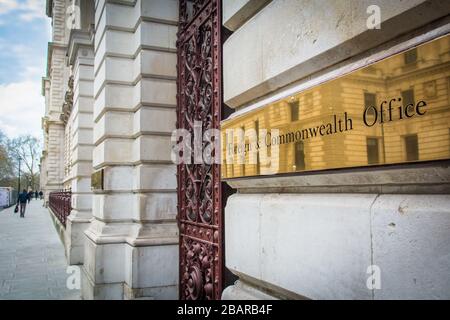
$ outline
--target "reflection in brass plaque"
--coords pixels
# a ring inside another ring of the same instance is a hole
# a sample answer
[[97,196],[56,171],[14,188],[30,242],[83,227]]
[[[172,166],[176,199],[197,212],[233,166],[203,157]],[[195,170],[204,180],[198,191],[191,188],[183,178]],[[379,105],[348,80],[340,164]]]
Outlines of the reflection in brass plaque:
[[[450,158],[450,88],[448,84],[450,73],[450,34],[338,78],[249,112],[222,122],[221,130],[222,154],[222,178],[228,178],[340,168],[434,160]],[[413,49],[415,53],[413,63],[408,55]]]
[[103,184],[104,174],[104,170],[102,169],[95,172],[91,175],[91,188],[94,190],[103,190],[104,186]]

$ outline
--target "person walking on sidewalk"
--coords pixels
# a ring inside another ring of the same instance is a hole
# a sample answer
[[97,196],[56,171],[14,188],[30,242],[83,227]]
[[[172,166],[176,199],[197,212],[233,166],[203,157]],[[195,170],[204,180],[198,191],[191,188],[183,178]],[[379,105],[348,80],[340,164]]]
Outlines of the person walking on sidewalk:
[[27,201],[29,200],[29,195],[25,189],[23,189],[23,190],[18,196],[17,206],[21,207],[20,208],[20,217],[24,218]]

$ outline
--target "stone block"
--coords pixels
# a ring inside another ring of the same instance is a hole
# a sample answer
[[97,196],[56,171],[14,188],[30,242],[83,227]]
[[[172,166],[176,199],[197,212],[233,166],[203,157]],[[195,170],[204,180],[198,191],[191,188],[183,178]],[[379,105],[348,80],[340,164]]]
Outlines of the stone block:
[[177,185],[176,178],[176,166],[171,164],[166,165],[141,165],[137,166],[134,173],[136,181],[133,189],[142,190],[176,190]]
[[131,154],[135,162],[142,161],[163,162],[167,162],[171,161],[171,147],[170,149],[171,143],[169,136],[144,135],[138,137],[134,140],[133,147]]
[[91,128],[79,128],[74,134],[72,140],[71,145],[72,143],[73,148],[76,148],[78,144],[91,145],[93,144],[93,133]]
[[[226,267],[232,270],[241,272],[261,278],[261,265],[260,234],[260,217],[259,208],[262,197],[261,195],[247,195],[244,197],[234,195],[228,198],[225,210],[225,255]],[[241,243],[246,243],[245,247]],[[239,214],[243,212],[246,214]],[[247,257],[253,257],[250,259]]]
[[93,122],[91,113],[77,113],[74,118],[73,120],[72,127],[75,128],[92,128]]
[[372,230],[373,244],[373,263],[380,268],[381,289],[374,290],[374,299],[450,299],[450,198],[446,195],[381,195],[373,205]]
[[272,296],[238,280],[234,285],[229,286],[224,289],[222,293],[221,300],[272,300],[277,299]]
[[141,16],[144,17],[173,23],[174,24],[178,23],[179,18],[178,7],[179,5],[177,0],[153,0],[147,1],[149,0],[144,1],[140,0],[140,4]]
[[113,54],[130,56],[134,54],[137,49],[136,38],[133,33],[121,30],[106,30],[103,39],[100,40],[97,51],[95,57],[95,72],[97,72],[98,68],[101,64],[106,54]]
[[108,136],[119,136],[130,137],[133,132],[133,113],[125,112],[107,111],[99,118],[94,128],[94,144]]
[[99,91],[102,89],[105,84],[106,80],[106,65],[105,63],[101,63],[98,67],[96,64],[95,69],[94,89],[94,97],[96,97],[99,95]]
[[136,31],[137,36],[140,41],[141,45],[159,49],[172,50],[172,51],[176,50],[176,40],[177,26],[146,21],[142,21],[138,27]]
[[175,128],[176,120],[176,110],[169,108],[149,108],[141,108],[134,113],[133,122],[133,133],[137,134],[141,132],[164,133],[171,134]]
[[133,190],[133,183],[135,174],[134,172],[135,170],[133,166],[112,166],[104,168],[104,189],[110,191],[118,191]]
[[371,299],[373,292],[366,287],[367,276],[366,271],[371,264],[370,209],[376,196],[368,194],[287,194],[249,195],[232,195],[228,200],[225,212],[226,265],[231,270],[286,290],[294,294],[313,299]]
[[[127,258],[126,273],[127,280],[126,281],[130,287],[137,288],[161,287],[166,286],[176,286],[178,283],[178,245],[151,246],[143,247],[134,247],[127,245],[125,250]],[[171,298],[175,300],[176,296]],[[153,297],[157,299],[159,297]]]
[[[119,283],[124,281],[125,255],[124,244],[96,244],[87,237],[85,248],[85,260],[84,268],[90,279],[96,283],[94,284],[115,283]],[[114,265],[114,268],[110,267]]]
[[232,31],[236,30],[249,19],[254,15],[271,0],[228,0],[223,2],[223,10],[222,14],[223,18],[223,25]]
[[173,193],[154,193],[138,194],[136,195],[138,203],[138,212],[136,212],[137,218],[140,220],[150,221],[175,220],[177,213],[177,195],[174,191]]
[[137,90],[135,98],[135,106],[139,103],[143,103],[151,105],[176,106],[176,82],[172,80],[154,79],[141,79],[136,86]]
[[179,293],[178,289],[178,285],[170,286],[155,287],[139,288],[130,288],[124,283],[124,299],[129,300],[156,300],[154,299],[163,300],[174,300],[178,299],[178,295]]
[[450,13],[450,7],[443,2],[437,1],[416,0],[412,1],[390,0],[377,1],[381,11],[381,30],[368,30],[366,22],[369,17],[366,9],[374,3],[370,0],[332,1],[285,0],[287,1],[272,1],[257,14],[232,34],[223,47],[224,93],[225,104],[236,108],[242,105],[335,64],[373,48]]
[[93,157],[92,153],[93,147],[92,145],[81,145],[79,144],[75,146],[72,152],[72,160],[75,161],[82,160],[91,161]]
[[[95,12],[95,18],[96,34],[102,35],[107,25],[108,26],[113,26],[119,28],[131,30],[134,26],[137,20],[136,12],[134,4],[134,1],[126,0],[122,2],[129,2],[130,5],[123,4],[117,3],[113,3],[102,1],[97,5]],[[97,47],[98,42],[96,41],[95,44]],[[96,37],[95,36],[96,40],[100,37]]]
[[84,300],[123,300],[123,283],[96,284],[90,280],[89,275],[86,273],[85,268],[82,268],[81,287],[82,296]]
[[78,79],[77,83],[75,84],[74,85],[74,92],[76,93],[75,96],[79,95],[86,96],[93,96],[93,79]]
[[[93,112],[93,109],[94,99],[89,97],[83,96],[75,96],[75,99],[73,108],[72,112],[76,113],[80,112],[91,113]],[[92,126],[92,123],[89,125]]]
[[123,57],[106,57],[104,61],[105,67],[101,67],[99,72],[105,72],[105,81],[131,83],[135,80],[136,76],[134,72],[134,59]]
[[[92,57],[87,58],[86,57],[84,61],[80,62],[80,60],[76,60],[76,64],[74,67],[74,81],[75,79],[74,85],[75,87],[79,80],[89,80],[93,81],[94,79],[94,68],[93,70],[94,57],[92,53]],[[88,50],[89,53],[92,50]]]
[[79,161],[75,163],[74,163],[72,167],[72,174],[75,176],[90,176],[92,173],[92,162],[90,161]]
[[94,119],[98,119],[101,114],[105,112],[105,109],[116,109],[127,111],[131,111],[133,107],[137,104],[137,98],[135,98],[135,87],[126,85],[110,84],[106,84],[98,94],[95,100],[94,105]]
[[134,62],[134,80],[141,74],[162,77],[166,77],[176,79],[176,71],[177,57],[176,53],[150,50],[141,50],[138,54]]
[[111,138],[102,142],[94,148],[93,155],[93,166],[98,167],[103,164],[108,163],[131,163],[133,155],[133,140],[129,139],[121,139]]
[[105,5],[105,10],[107,18],[107,26],[114,26],[127,29],[133,28],[139,16],[135,13],[138,13],[136,3],[138,2],[135,0],[125,0],[120,3],[116,3],[107,1]]
[[135,210],[136,205],[135,198],[132,193],[118,193],[114,194],[102,194],[94,196],[93,207],[93,213],[95,217],[101,220],[114,221],[127,220],[131,220],[133,217],[133,213]]
[[90,194],[72,194],[72,200],[71,198],[72,208],[79,210],[88,210],[92,208],[92,195]]
[[72,193],[80,193],[78,192],[87,193],[85,192],[90,193],[91,191],[91,178],[89,177],[75,177],[71,182],[71,189]]
[[89,224],[88,222],[79,222],[76,220],[68,219],[66,225],[66,251],[67,261],[69,265],[73,265],[82,264],[84,260],[84,248],[85,238],[84,231],[88,228]]

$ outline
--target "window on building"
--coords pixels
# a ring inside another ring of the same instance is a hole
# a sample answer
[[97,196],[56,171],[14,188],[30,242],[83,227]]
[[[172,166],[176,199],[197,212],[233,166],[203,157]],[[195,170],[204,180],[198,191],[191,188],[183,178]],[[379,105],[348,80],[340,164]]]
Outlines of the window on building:
[[419,160],[418,142],[418,138],[417,134],[412,134],[414,135],[408,135],[404,137],[406,156],[406,160],[409,161],[414,161]]
[[403,105],[406,106],[410,104],[415,104],[414,95],[414,91],[413,89],[409,89],[401,92]]
[[299,102],[300,101],[297,100],[289,102],[290,111],[291,115],[291,121],[295,121],[299,120]]
[[417,60],[417,48],[415,48],[408,51],[404,54],[404,61],[406,65],[408,65],[416,62]]
[[[243,154],[243,164],[241,164],[241,172],[242,176],[245,176],[245,164],[247,160],[246,157],[247,153],[245,151]],[[246,142],[245,135],[245,127],[243,126],[241,126],[241,130],[243,137],[243,141],[245,147],[247,140]]]
[[[259,175],[260,173],[260,156],[258,151],[256,154],[256,174]],[[254,125],[256,133],[256,142],[259,143],[259,120],[256,120],[254,123]]]
[[370,115],[375,116],[376,101],[376,94],[367,92],[365,92],[364,95],[364,104],[365,108],[371,107],[375,107],[374,108],[370,108],[367,113],[367,115]]
[[449,104],[450,102],[450,77],[447,77],[447,90],[448,94],[447,95]]
[[369,138],[368,136],[367,141],[367,154],[368,164],[378,164],[380,163],[379,154],[379,139],[377,138]]
[[305,168],[305,160],[304,145],[302,141],[295,143],[295,162],[296,170],[304,170]]
[[312,92],[309,92],[305,94],[304,99],[304,103],[305,101],[304,105],[309,108],[310,111],[313,106],[313,96]]

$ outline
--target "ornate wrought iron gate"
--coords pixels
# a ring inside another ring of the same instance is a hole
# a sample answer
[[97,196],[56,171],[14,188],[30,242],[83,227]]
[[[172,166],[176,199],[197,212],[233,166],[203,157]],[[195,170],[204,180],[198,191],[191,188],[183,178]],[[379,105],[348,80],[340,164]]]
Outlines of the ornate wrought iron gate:
[[[220,171],[219,164],[178,164],[178,221],[180,233],[180,299],[196,300],[211,299],[220,299],[223,280],[223,228]],[[177,128],[187,129],[191,134],[191,144],[194,139],[194,121],[201,121],[203,131],[220,127],[222,99],[221,66],[221,0],[180,0],[180,20],[177,45],[178,57]],[[203,142],[203,147],[207,146],[208,142]]]

